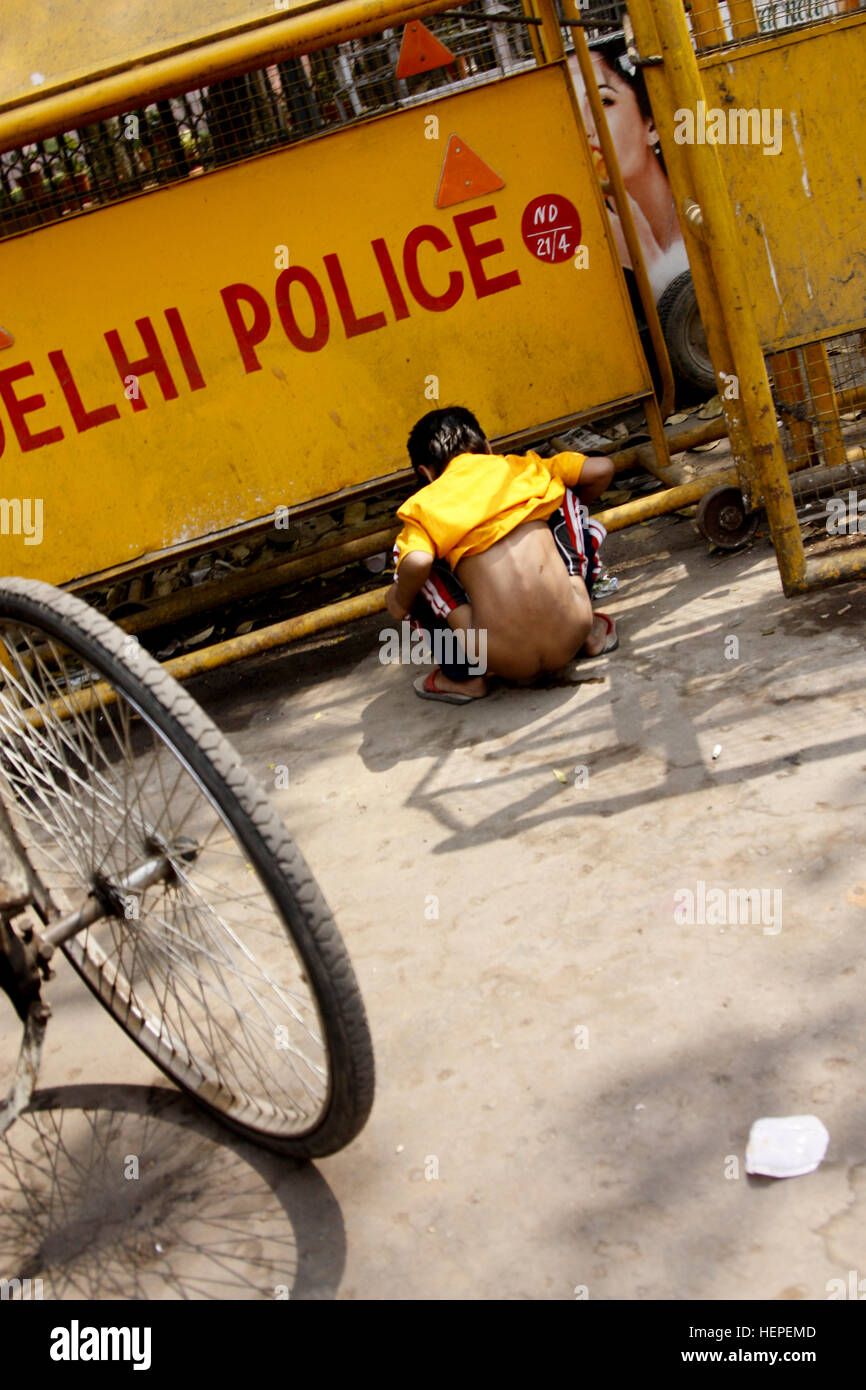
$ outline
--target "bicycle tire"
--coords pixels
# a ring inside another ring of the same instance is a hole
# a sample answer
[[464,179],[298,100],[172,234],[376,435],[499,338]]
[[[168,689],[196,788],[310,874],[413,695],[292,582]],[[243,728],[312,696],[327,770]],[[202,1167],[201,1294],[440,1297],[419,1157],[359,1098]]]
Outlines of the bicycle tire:
[[[327,1058],[328,1085],[314,1122],[299,1121],[297,1132],[278,1131],[268,1105],[257,1101],[262,1114],[232,1111],[219,1069],[224,1057],[194,1058],[197,1076],[190,1077],[190,1048],[183,1031],[183,1048],[162,1017],[156,1032],[151,1020],[142,1021],[143,1006],[135,1002],[134,987],[109,975],[101,948],[82,950],[80,934],[62,946],[72,965],[107,1010],[159,1068],[209,1113],[245,1137],[275,1151],[302,1159],[336,1152],[355,1137],[369,1117],[374,1091],[374,1061],[369,1029],[357,981],[338,929],[307,864],[262,790],[242,765],[233,747],[196,703],[150,655],[119,628],[76,597],[36,580],[4,579],[0,581],[0,623],[20,625],[44,637],[82,662],[124,702],[188,773],[243,852],[273,906],[299,964],[299,978],[308,986],[322,1029],[322,1046]],[[187,923],[189,964],[175,939],[165,932],[171,950],[191,976],[202,966],[221,978],[222,958],[214,965]],[[247,990],[246,961],[255,959],[243,943],[241,977]],[[192,916],[204,909],[195,901]],[[237,899],[246,906],[250,894]],[[134,671],[128,658],[134,650]],[[0,664],[0,689],[5,670]],[[71,690],[66,703],[75,704]]]

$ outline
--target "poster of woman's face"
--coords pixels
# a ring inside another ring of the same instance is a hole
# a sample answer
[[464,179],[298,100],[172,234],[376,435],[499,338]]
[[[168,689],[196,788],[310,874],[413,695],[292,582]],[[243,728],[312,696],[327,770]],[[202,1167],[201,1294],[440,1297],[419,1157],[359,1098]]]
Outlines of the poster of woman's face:
[[[685,245],[662,156],[641,70],[629,58],[622,36],[593,46],[592,59],[598,88],[630,205],[654,297],[657,301],[669,283],[680,273],[689,269]],[[569,60],[598,174],[603,181],[607,177],[594,120],[576,59]],[[612,228],[624,267],[631,270],[631,259],[612,197],[608,197],[607,204]]]

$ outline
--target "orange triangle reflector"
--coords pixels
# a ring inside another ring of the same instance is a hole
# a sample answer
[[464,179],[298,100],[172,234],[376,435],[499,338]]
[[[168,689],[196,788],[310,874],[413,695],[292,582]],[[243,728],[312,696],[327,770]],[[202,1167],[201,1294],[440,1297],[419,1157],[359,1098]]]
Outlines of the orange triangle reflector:
[[13,336],[0,326],[0,349],[4,349],[12,345],[14,341]]
[[397,79],[403,79],[419,73],[448,65],[456,61],[454,54],[434,36],[432,32],[420,21],[412,21],[405,26],[398,62],[395,75]]
[[505,186],[504,180],[488,165],[456,134],[452,134],[449,139],[442,167],[435,205],[442,208],[498,190]]

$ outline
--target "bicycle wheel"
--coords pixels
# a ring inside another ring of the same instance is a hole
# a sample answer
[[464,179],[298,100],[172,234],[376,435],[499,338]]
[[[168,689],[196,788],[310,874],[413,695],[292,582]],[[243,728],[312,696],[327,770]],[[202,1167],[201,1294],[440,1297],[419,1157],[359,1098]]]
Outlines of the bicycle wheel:
[[294,1157],[320,1156],[345,1146],[363,1126],[373,1102],[373,1055],[363,1004],[346,950],[309,868],[266,798],[210,719],[138,643],[80,600],[39,581],[0,579],[0,788],[15,832],[51,902],[51,917],[65,917],[87,905],[98,918],[64,943],[65,954],[99,1000],[160,1068],[207,1110],[246,1137]]

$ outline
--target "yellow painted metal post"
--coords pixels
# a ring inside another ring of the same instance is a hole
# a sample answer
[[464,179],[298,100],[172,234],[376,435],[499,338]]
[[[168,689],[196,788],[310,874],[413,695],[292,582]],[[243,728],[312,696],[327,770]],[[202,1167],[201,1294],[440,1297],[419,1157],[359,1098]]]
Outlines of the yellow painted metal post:
[[[673,137],[675,103],[670,102],[670,93],[661,68],[651,64],[644,69],[644,76],[650,101],[656,114],[656,124],[672,190],[680,199],[678,210],[685,239],[691,272],[710,355],[720,392],[728,389],[721,376],[734,377],[735,369],[724,317],[721,312],[704,234],[699,205],[694,201],[691,177],[684,147],[675,143]],[[728,418],[727,427],[733,455],[739,474],[739,482],[749,508],[760,499],[748,433],[741,418]],[[652,10],[647,0],[632,0],[630,11],[641,56],[658,55],[660,43],[654,27]]]
[[[661,378],[661,413],[665,417],[671,413],[674,405],[675,385],[667,347],[659,320],[654,296],[650,285],[630,203],[626,192],[595,77],[588,45],[582,28],[576,26],[573,30],[574,47],[602,150],[613,194],[622,225]],[[564,12],[567,19],[576,23],[580,16],[577,0],[564,0]]]
[[557,62],[565,55],[562,33],[555,7],[551,0],[523,0],[524,10],[529,16],[542,20],[540,26],[529,26],[537,33],[542,56],[535,54],[539,64]]
[[717,0],[695,0],[690,12],[693,31],[697,48],[700,50],[717,45],[725,41],[725,32]]
[[734,468],[707,475],[663,492],[658,492],[594,514],[593,519],[599,521],[609,531],[618,530],[696,503],[714,487],[722,485],[736,485],[737,477]]
[[[669,455],[693,449],[696,445],[708,443],[725,437],[727,430],[725,416],[721,415],[710,420],[700,420],[694,416],[666,428],[664,455]],[[608,455],[614,463],[615,473],[631,469],[637,464],[647,467],[647,451],[656,448],[644,442],[627,446]]]
[[663,470],[671,465],[670,453],[662,416],[657,399],[653,396],[644,401],[644,412],[648,430],[658,466]]
[[752,0],[728,0],[728,8],[731,21],[734,39],[741,39],[756,35],[759,31]]
[[859,546],[855,548],[832,555],[824,555],[809,560],[805,576],[802,581],[791,586],[791,593],[811,591],[849,580],[860,578],[866,569],[866,547]]
[[[179,681],[220,668],[250,656],[262,654],[294,641],[384,610],[388,585],[323,608],[170,660],[162,664],[163,669]],[[72,691],[49,702],[53,714],[60,719],[102,708],[116,702],[116,689],[103,681],[79,691]],[[40,723],[40,716],[33,710],[30,723]],[[0,642],[0,657],[4,651]]]
[[381,552],[390,552],[400,528],[398,523],[332,547],[323,546],[283,563],[239,574],[208,584],[184,588],[165,598],[156,601],[120,622],[125,631],[132,634],[153,629],[180,619],[226,606],[240,599],[278,589],[330,571]]
[[[789,349],[771,355],[768,362],[773,375],[776,395],[781,402],[797,407],[805,407],[807,400],[806,386],[796,349]],[[793,447],[794,460],[800,465],[806,466],[818,463],[821,458],[811,425],[793,416],[787,421]]]
[[[775,408],[740,257],[738,232],[716,148],[712,145],[684,145],[695,194],[701,210],[703,229],[713,272],[721,312],[724,317],[739,384],[740,400],[723,402],[732,428],[747,427],[785,591],[805,573],[805,558],[778,429]],[[655,25],[664,61],[664,72],[672,108],[697,111],[697,103],[706,98],[681,4],[675,1],[655,7]]]
[[[530,41],[535,61],[538,66],[544,65],[547,60],[540,32],[541,27],[539,23],[532,22],[527,25],[528,36]],[[532,21],[537,21],[539,17],[537,10],[532,0],[521,0],[522,8],[525,16]]]
[[812,400],[816,413],[821,421],[820,427],[825,461],[831,465],[845,465],[846,453],[839,418],[839,408],[832,380],[826,346],[822,341],[803,345],[803,357]]

